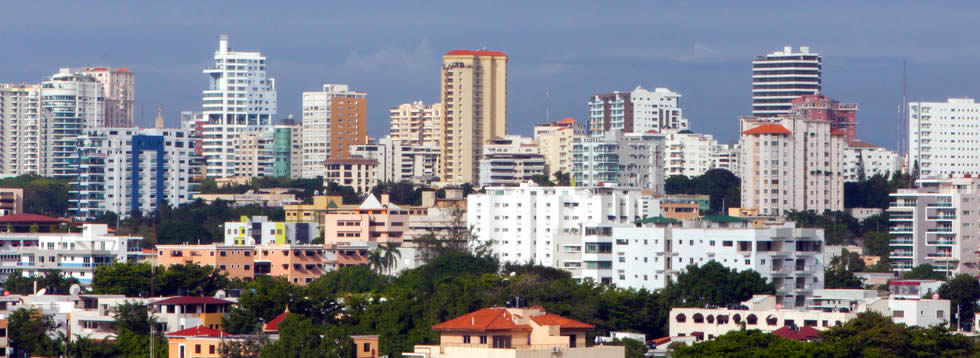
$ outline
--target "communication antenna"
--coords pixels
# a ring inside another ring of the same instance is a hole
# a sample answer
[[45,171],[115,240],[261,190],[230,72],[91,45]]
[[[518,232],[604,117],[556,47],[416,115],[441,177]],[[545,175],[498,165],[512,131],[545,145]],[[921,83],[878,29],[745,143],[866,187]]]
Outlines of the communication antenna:
[[546,123],[551,123],[550,118],[550,89],[546,89]]

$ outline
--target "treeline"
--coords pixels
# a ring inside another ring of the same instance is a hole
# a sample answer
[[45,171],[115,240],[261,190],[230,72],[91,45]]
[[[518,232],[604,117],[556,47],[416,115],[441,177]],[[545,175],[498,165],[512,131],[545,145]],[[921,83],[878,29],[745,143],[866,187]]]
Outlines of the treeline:
[[0,188],[20,188],[24,190],[24,212],[40,214],[55,217],[63,217],[67,215],[69,207],[69,180],[44,177],[31,174],[7,178],[0,179]]
[[831,328],[820,333],[817,342],[807,342],[792,340],[754,330],[732,331],[713,340],[697,343],[692,346],[687,346],[682,343],[671,343],[674,348],[673,357],[778,357],[782,358],[805,357],[972,357],[977,355],[977,347],[972,338],[954,334],[940,327],[924,328],[907,326],[895,323],[889,318],[873,312],[865,312],[841,326]]
[[666,179],[665,184],[665,192],[668,194],[689,194],[710,195],[710,213],[715,214],[727,215],[727,207],[740,207],[740,180],[736,175],[725,169],[711,169],[702,175],[689,178],[683,175],[673,176]]
[[863,178],[857,182],[849,182],[844,184],[844,208],[874,208],[887,209],[890,201],[889,194],[897,192],[901,188],[911,188],[914,183],[914,179],[912,175],[904,173],[894,173],[889,177],[881,174],[877,174],[869,178]]

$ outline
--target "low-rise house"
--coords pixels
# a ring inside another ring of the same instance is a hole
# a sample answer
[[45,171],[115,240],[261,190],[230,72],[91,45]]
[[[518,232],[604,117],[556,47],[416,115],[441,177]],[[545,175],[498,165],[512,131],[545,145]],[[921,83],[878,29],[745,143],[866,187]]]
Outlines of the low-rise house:
[[173,331],[202,326],[207,329],[218,330],[224,329],[222,321],[231,306],[235,302],[228,300],[211,297],[185,296],[177,296],[153,301],[149,304],[158,321],[163,323],[163,331]]

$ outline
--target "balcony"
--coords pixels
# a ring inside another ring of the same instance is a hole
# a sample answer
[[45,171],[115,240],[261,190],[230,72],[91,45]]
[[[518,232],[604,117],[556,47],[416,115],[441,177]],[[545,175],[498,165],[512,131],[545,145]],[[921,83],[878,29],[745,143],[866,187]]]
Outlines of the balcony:
[[890,240],[889,243],[889,245],[913,245],[915,241],[911,240]]
[[931,228],[927,229],[927,233],[949,233],[953,232],[952,227],[938,227],[936,228]]
[[929,258],[951,258],[953,257],[952,252],[938,252],[936,253],[928,253],[927,256]]
[[940,220],[947,221],[956,219],[956,215],[937,215],[935,216],[927,216],[928,221],[929,220]]
[[950,202],[935,202],[933,203],[929,203],[928,202],[927,207],[952,207],[952,203]]
[[933,241],[927,241],[927,245],[955,245],[957,241],[953,240],[937,240]]
[[889,257],[905,258],[909,258],[913,257],[913,253],[910,251],[897,251],[889,253]]

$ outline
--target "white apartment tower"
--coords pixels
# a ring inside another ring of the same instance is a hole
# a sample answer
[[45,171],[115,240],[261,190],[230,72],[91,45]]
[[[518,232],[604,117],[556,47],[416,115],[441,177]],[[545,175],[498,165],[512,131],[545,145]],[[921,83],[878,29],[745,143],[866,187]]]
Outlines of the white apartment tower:
[[399,141],[404,145],[431,147],[441,148],[443,105],[439,103],[425,105],[421,100],[410,103],[405,103],[390,109],[390,121],[391,140]]
[[908,167],[911,173],[918,167],[919,178],[945,178],[951,176],[957,177],[965,175],[980,175],[980,111],[980,105],[971,98],[951,98],[944,102],[909,102],[908,135]]
[[218,48],[214,54],[214,64],[202,71],[209,76],[209,88],[203,91],[203,115],[207,122],[204,126],[203,152],[207,161],[206,175],[210,177],[224,178],[233,176],[236,163],[234,148],[234,141],[241,132],[259,129],[268,129],[271,125],[271,120],[277,110],[277,100],[275,80],[267,75],[266,58],[258,52],[248,52],[234,51],[230,48],[227,35],[221,35]]
[[889,257],[893,264],[893,269],[898,272],[905,272],[922,264],[930,264],[934,270],[952,275],[963,273],[974,275],[978,274],[978,249],[980,242],[980,178],[972,178],[968,176],[948,179],[921,179],[916,182],[917,189],[899,189],[897,193],[890,194],[891,202],[888,211],[891,224],[889,233],[895,236],[890,242],[891,251]]
[[324,175],[324,160],[329,159],[338,159],[348,157],[350,145],[366,144],[366,92],[351,91],[347,84],[324,84],[321,91],[313,91],[303,92],[303,108],[302,127],[303,145],[302,178],[313,178]]
[[135,76],[133,72],[125,68],[99,67],[91,67],[80,69],[75,69],[74,72],[82,73],[93,77],[102,84],[104,103],[105,127],[120,128],[130,128],[134,126],[135,104]]
[[740,122],[742,130],[740,139],[741,207],[758,209],[761,215],[782,215],[789,210],[813,210],[817,212],[843,210],[843,157],[846,146],[845,132],[831,129],[831,121],[806,120],[791,118],[779,118],[777,122],[751,117],[741,117]]
[[153,213],[165,203],[175,206],[190,202],[196,191],[203,160],[195,151],[195,141],[187,131],[179,129],[94,128],[85,130],[78,138],[80,158],[76,155],[73,159],[78,161],[80,172],[73,178],[69,210],[74,218],[90,219],[107,212],[113,212],[125,218],[137,210],[144,215]]
[[559,171],[567,175],[572,175],[574,168],[572,153],[573,144],[575,140],[579,140],[585,136],[585,126],[571,118],[566,118],[557,122],[539,124],[534,127],[534,141],[537,143],[539,151],[544,157],[549,173],[545,173],[553,180],[558,179],[553,175]]
[[41,109],[41,85],[35,84],[0,84],[0,177],[15,176],[25,174],[43,174],[45,155],[43,138],[46,133],[43,126],[44,120]]
[[660,210],[658,201],[640,189],[567,187],[540,187],[528,182],[516,187],[486,187],[483,194],[471,194],[467,199],[467,224],[473,226],[478,240],[491,242],[493,251],[503,262],[530,263],[562,269],[571,272],[575,280],[590,279],[596,282],[613,283],[613,226],[634,226],[633,222],[648,216],[659,216]]
[[440,165],[440,149],[436,147],[410,145],[386,135],[375,143],[351,146],[351,155],[376,160],[378,164],[377,175],[378,182],[390,182],[395,183],[403,181],[410,181],[416,183],[426,183],[434,181],[438,177]]
[[67,68],[63,68],[47,81],[42,82],[41,95],[42,128],[41,139],[43,144],[42,153],[44,165],[41,175],[68,178],[77,173],[77,165],[72,162],[72,158],[77,156],[76,150],[78,136],[87,128],[97,128],[104,127],[104,95],[101,83],[88,75],[73,72]]
[[681,130],[688,129],[688,120],[684,118],[679,103],[680,94],[665,88],[657,88],[651,92],[638,85],[632,92],[617,92],[594,95],[589,101],[589,135],[600,136],[609,131],[618,129],[625,133],[644,133],[648,131],[661,131],[667,129],[674,129]]
[[493,186],[516,185],[530,180],[537,175],[548,175],[549,170],[546,165],[544,156],[539,153],[538,146],[533,139],[516,135],[507,135],[502,137],[494,138],[486,142],[483,147],[484,153],[479,163],[480,177],[479,182],[481,186]]
[[844,174],[845,182],[857,182],[865,178],[869,178],[876,175],[881,175],[889,178],[894,174],[901,171],[902,165],[902,157],[897,153],[879,146],[858,140],[848,142],[844,155]]
[[572,149],[575,185],[580,186],[603,186],[610,185],[623,187],[647,189],[659,194],[664,192],[665,137],[661,134],[653,133],[644,133],[622,134],[617,130],[605,132],[603,136],[586,137],[575,141]]
[[702,175],[714,167],[715,150],[719,145],[712,135],[694,133],[687,131],[669,130],[665,132],[666,142],[665,179],[674,176],[683,176],[692,177]]
[[822,58],[819,54],[811,52],[809,47],[801,47],[795,53],[792,47],[787,46],[781,51],[777,51],[764,56],[759,56],[752,62],[753,66],[752,80],[753,116],[760,117],[771,117],[789,114],[792,106],[791,101],[803,95],[815,94],[821,91]]

